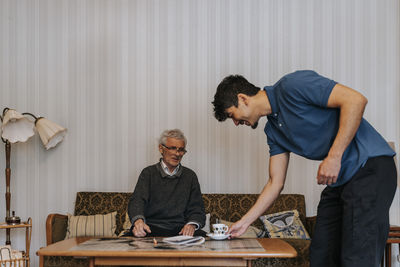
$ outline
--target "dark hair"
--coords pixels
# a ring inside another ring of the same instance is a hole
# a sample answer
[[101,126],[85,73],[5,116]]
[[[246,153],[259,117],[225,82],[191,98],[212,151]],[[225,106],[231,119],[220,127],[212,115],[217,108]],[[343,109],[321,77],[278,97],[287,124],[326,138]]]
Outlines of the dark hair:
[[212,103],[214,106],[214,114],[215,118],[219,121],[223,121],[227,119],[227,114],[225,110],[233,106],[238,107],[238,99],[237,95],[240,93],[250,96],[256,95],[260,89],[247,81],[243,76],[239,75],[231,75],[224,78],[220,84],[218,85],[217,90],[214,96],[214,100]]

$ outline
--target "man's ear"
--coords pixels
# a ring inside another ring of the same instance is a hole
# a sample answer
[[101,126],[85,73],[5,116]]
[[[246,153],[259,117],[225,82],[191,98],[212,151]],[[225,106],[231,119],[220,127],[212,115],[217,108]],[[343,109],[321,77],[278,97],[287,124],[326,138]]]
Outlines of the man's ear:
[[159,151],[161,155],[163,155],[163,151],[162,146],[163,145],[159,144]]
[[241,93],[239,93],[238,96],[238,104],[241,100],[247,107],[249,100],[250,97],[248,95]]

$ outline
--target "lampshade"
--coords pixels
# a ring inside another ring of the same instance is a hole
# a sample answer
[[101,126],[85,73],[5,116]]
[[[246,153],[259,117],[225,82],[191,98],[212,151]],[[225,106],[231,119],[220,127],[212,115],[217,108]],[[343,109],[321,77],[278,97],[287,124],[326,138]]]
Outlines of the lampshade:
[[2,131],[2,137],[10,142],[10,143],[23,142],[27,141],[30,137],[34,135],[34,128],[35,126],[33,122],[15,110],[9,108],[4,115],[2,126],[1,125]]
[[51,148],[56,146],[58,143],[62,141],[66,133],[67,129],[66,129],[51,121],[45,118],[41,117],[36,120],[35,125],[36,123],[36,128],[39,134],[43,144],[47,150]]

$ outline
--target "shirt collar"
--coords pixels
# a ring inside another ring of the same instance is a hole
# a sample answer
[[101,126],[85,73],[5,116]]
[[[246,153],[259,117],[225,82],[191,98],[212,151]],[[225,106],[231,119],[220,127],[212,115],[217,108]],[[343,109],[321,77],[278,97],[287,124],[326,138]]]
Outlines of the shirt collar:
[[276,100],[276,96],[275,87],[273,86],[265,86],[264,89],[268,97],[269,102],[271,107],[272,114],[269,115],[280,113],[279,112],[279,107],[277,104]]
[[180,164],[171,172],[162,159],[161,160],[161,166],[163,170],[168,176],[172,176],[176,175],[179,170],[180,166]]

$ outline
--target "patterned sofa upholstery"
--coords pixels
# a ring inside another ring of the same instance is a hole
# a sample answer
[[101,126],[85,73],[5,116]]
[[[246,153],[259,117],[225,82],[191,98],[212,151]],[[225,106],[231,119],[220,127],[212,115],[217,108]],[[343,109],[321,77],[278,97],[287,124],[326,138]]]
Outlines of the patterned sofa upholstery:
[[[105,214],[113,211],[117,211],[117,234],[122,230],[127,206],[131,193],[121,192],[78,192],[76,198],[74,215],[84,215]],[[206,212],[211,214],[211,223],[215,221],[217,218],[229,221],[236,221],[240,218],[248,211],[258,198],[258,194],[202,194]],[[271,207],[267,210],[265,214],[269,214],[281,211],[296,209],[299,211],[300,217],[312,238],[313,229],[315,222],[315,217],[306,218],[305,209],[305,200],[303,195],[293,194],[281,194]],[[272,258],[268,259],[257,259],[252,262],[252,266],[309,266],[308,252],[310,243],[310,240],[284,239],[295,248],[298,254],[297,258],[285,259]],[[46,235],[47,245],[57,242],[64,239],[66,235],[67,225],[67,216],[62,214],[49,214],[46,223]],[[88,266],[88,261],[84,259],[78,259],[71,257],[45,257],[44,266],[50,267],[61,266],[71,267],[72,266]],[[262,229],[262,224],[258,219],[253,225]]]

